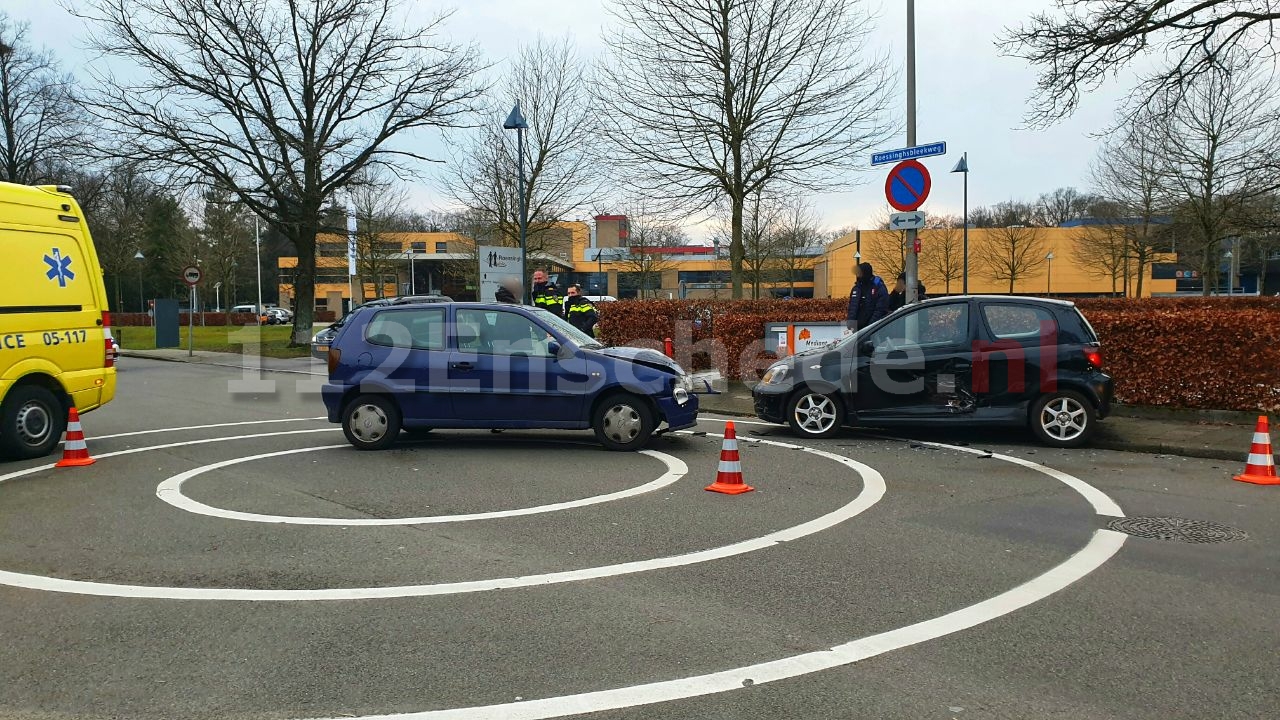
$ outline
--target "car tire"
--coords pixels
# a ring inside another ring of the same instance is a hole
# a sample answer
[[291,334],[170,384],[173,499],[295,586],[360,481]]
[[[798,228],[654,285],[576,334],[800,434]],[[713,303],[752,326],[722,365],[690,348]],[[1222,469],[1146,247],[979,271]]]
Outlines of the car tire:
[[592,417],[592,425],[596,438],[606,449],[616,451],[633,451],[645,446],[657,426],[653,412],[645,401],[634,395],[621,393],[606,397],[597,407]]
[[786,404],[786,416],[788,424],[796,435],[809,439],[824,439],[833,437],[839,433],[843,425],[842,419],[844,414],[843,402],[837,395],[827,394],[808,388],[802,388],[792,395]]
[[1060,390],[1040,397],[1032,406],[1029,417],[1031,431],[1038,441],[1048,446],[1062,448],[1075,448],[1086,444],[1092,436],[1096,427],[1096,412],[1092,403],[1079,393],[1068,390]]
[[358,450],[381,450],[390,447],[396,440],[401,428],[401,414],[395,402],[386,396],[376,395],[360,395],[347,404],[342,415],[342,425],[344,434],[349,442]]
[[0,411],[0,422],[4,423],[0,437],[0,454],[12,459],[26,459],[46,456],[54,450],[66,429],[67,409],[54,393],[40,385],[22,385],[9,392]]

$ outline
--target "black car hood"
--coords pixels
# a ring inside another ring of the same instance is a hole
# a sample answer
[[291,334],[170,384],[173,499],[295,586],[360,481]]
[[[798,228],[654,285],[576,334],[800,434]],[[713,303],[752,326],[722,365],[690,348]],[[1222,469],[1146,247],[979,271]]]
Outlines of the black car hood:
[[681,374],[683,372],[679,365],[661,353],[647,348],[625,347],[607,347],[609,348],[592,349],[591,351],[606,356],[628,360],[636,363],[677,374]]

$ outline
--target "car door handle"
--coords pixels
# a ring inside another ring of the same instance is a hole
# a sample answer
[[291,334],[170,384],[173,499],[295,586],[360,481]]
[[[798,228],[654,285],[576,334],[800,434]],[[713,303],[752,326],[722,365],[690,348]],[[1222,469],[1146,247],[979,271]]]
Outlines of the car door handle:
[[457,362],[449,364],[452,369],[467,371],[474,369],[474,364],[470,362]]
[[970,370],[972,366],[970,362],[958,362],[953,366],[957,370]]

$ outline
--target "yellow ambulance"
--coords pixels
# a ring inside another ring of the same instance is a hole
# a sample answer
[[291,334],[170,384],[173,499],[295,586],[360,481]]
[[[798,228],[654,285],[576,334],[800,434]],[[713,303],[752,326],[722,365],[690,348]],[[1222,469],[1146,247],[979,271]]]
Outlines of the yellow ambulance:
[[31,458],[49,454],[61,440],[71,406],[83,413],[101,406],[114,397],[116,378],[106,291],[102,272],[84,217],[69,188],[49,186],[36,187],[0,182],[0,455],[9,458]]

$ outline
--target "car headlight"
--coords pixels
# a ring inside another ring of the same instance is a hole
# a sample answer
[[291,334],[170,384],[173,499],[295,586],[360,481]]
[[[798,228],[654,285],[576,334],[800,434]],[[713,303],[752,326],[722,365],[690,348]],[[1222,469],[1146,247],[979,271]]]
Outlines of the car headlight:
[[771,367],[766,371],[762,379],[763,384],[779,384],[785,380],[788,374],[789,370],[787,365],[779,364]]

